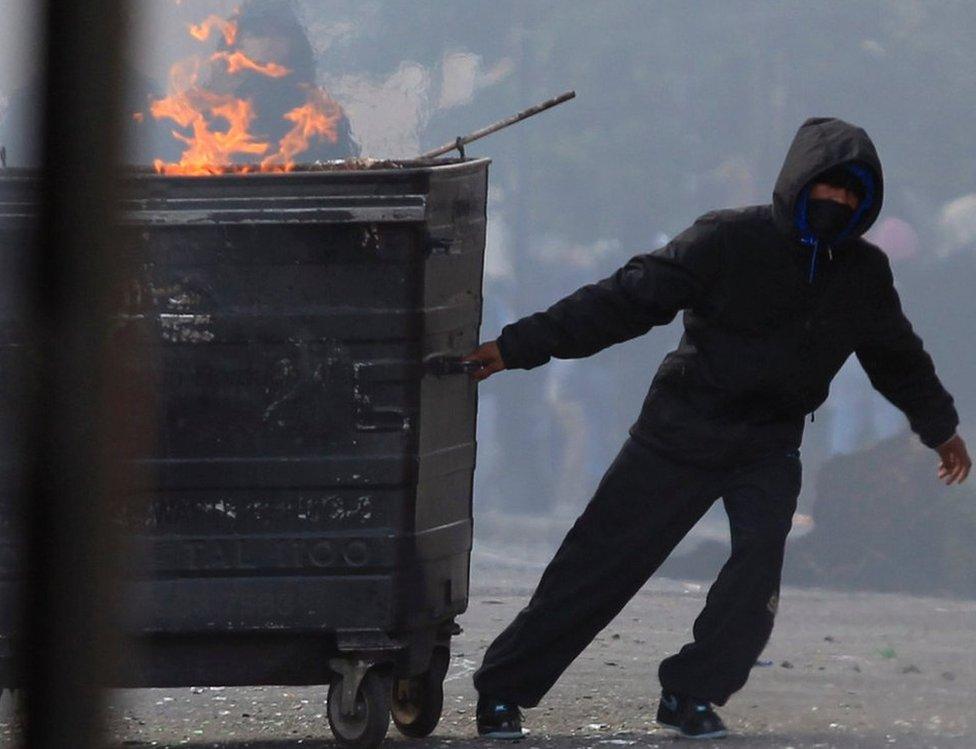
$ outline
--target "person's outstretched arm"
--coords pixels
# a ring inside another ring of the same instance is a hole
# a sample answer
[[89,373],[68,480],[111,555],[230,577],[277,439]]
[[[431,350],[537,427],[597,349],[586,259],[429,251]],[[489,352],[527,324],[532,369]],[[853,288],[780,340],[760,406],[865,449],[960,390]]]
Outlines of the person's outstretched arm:
[[931,358],[903,312],[888,262],[885,257],[883,274],[866,333],[856,348],[856,355],[874,387],[907,416],[911,428],[925,445],[937,451],[940,457],[938,476],[948,484],[964,481],[969,472],[971,461],[964,441],[956,432],[959,420],[952,398],[938,378]]
[[700,304],[706,291],[718,272],[721,259],[720,252],[719,224],[706,215],[659,250],[635,256],[608,278],[584,286],[546,309],[505,326],[497,340],[483,344],[465,359],[483,362],[483,368],[472,376],[481,380],[500,370],[509,368],[530,369],[546,363],[552,357],[565,359],[589,356],[609,346],[642,335],[653,326],[671,323],[678,311]]

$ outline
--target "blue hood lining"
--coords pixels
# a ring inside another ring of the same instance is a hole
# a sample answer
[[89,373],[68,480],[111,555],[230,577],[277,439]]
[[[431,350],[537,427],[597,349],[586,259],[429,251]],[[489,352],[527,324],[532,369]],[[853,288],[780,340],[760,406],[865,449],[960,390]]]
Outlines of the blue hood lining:
[[[873,204],[876,192],[875,178],[872,170],[864,164],[857,162],[849,162],[844,164],[844,168],[860,180],[865,190],[865,196],[859,203],[849,223],[838,235],[834,240],[835,243],[847,239]],[[818,244],[819,240],[809,225],[808,218],[808,210],[809,194],[813,180],[802,189],[797,201],[795,209],[794,222],[799,234],[800,241],[805,245],[814,246]]]

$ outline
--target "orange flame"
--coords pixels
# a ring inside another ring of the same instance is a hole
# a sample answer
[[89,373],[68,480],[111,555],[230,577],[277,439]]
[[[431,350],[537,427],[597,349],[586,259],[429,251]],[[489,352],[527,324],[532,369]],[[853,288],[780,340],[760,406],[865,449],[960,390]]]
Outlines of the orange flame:
[[320,89],[310,87],[306,104],[292,110],[284,115],[284,119],[294,123],[293,127],[279,142],[278,152],[264,159],[261,163],[262,171],[272,170],[291,171],[295,165],[295,156],[307,150],[313,137],[323,137],[334,143],[338,140],[337,126],[344,115],[339,105]]
[[[234,156],[239,154],[259,156],[267,152],[270,144],[256,140],[249,130],[255,115],[250,101],[206,90],[197,85],[197,70],[187,71],[177,64],[171,74],[174,93],[151,104],[150,112],[156,119],[169,118],[185,129],[192,129],[192,137],[174,130],[173,136],[187,145],[178,164],[168,164],[158,158],[154,163],[157,171],[166,174],[190,174],[199,175],[223,172],[232,167]],[[224,120],[228,126],[226,130],[215,130],[211,120]]]
[[228,66],[228,73],[235,74],[245,70],[250,70],[274,78],[282,78],[291,72],[288,68],[273,62],[259,63],[250,58],[242,52],[238,50],[233,52],[223,51],[214,53],[211,57],[212,61],[224,60]]
[[[256,171],[291,171],[295,166],[295,158],[307,149],[315,137],[338,142],[338,126],[344,115],[340,106],[317,86],[305,86],[307,103],[281,115],[293,126],[278,142],[277,151],[269,155],[271,144],[253,135],[249,130],[256,115],[252,101],[229,94],[211,91],[199,85],[200,58],[192,59],[172,66],[170,74],[170,95],[151,102],[150,112],[155,119],[170,119],[184,131],[174,130],[172,136],[186,145],[179,162],[169,163],[157,158],[154,163],[157,172],[164,174],[199,175]],[[230,75],[248,70],[277,79],[287,76],[291,70],[274,62],[257,63],[239,50],[217,51],[210,58],[210,62],[225,61]],[[219,28],[230,47],[236,43],[237,26],[234,21],[211,16],[198,25],[190,25],[190,34],[202,41],[207,39],[214,28]],[[259,163],[240,165],[234,162],[241,156],[262,159]]]
[[199,24],[188,24],[189,34],[199,41],[206,41],[214,28],[219,29],[223,36],[227,45],[232,46],[236,43],[237,25],[235,21],[228,19],[224,19],[216,15],[211,15]]

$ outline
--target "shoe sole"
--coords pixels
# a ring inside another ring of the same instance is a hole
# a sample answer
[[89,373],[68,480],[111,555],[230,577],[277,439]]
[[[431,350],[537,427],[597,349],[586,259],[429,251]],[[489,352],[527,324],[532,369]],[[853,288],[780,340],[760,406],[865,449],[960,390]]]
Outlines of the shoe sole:
[[479,737],[483,738],[501,740],[515,740],[523,738],[526,734],[523,732],[511,732],[491,731],[493,732],[479,733]]
[[679,726],[656,721],[662,728],[683,738],[694,740],[698,739],[703,740],[724,738],[728,736],[728,731],[716,731],[704,734],[694,735],[683,732]]

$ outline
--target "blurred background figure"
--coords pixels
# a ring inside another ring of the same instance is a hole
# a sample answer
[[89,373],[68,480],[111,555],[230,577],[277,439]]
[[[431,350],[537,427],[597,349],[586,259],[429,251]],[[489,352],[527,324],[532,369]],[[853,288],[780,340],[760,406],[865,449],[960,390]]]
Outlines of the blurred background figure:
[[[521,462],[510,441],[505,438],[506,430],[503,408],[504,400],[517,397],[514,390],[500,394],[498,389],[480,391],[478,398],[477,438],[478,446],[474,499],[478,511],[492,513],[515,511],[524,501],[520,487],[511,478],[519,472],[530,469],[530,465]],[[503,217],[507,191],[499,187],[489,192],[488,203],[488,220],[483,288],[482,331],[499,331],[513,316],[513,302],[518,284],[511,255],[511,239],[508,226]]]
[[[316,83],[316,57],[303,24],[299,19],[297,4],[292,0],[248,0],[230,20],[237,22],[232,44],[222,35],[211,66],[210,90],[221,93],[227,93],[252,102],[255,114],[251,129],[257,138],[275,144],[279,143],[293,127],[293,123],[281,116],[306,104],[310,95],[317,94],[330,98]],[[353,140],[348,118],[340,114],[336,123],[334,141],[326,136],[313,138],[308,148],[300,154],[299,160],[307,163],[352,157],[359,154],[359,147]],[[240,52],[259,65],[273,64],[288,70],[281,77],[246,67],[239,69],[230,62],[235,52]]]
[[[844,365],[832,384],[829,405],[830,418],[828,455],[848,454],[907,430],[907,423],[902,413],[876,391],[871,385],[856,359],[853,355]],[[922,255],[918,234],[908,222],[899,218],[890,216],[880,220],[864,238],[880,247],[888,257],[899,288],[904,280],[916,266],[921,265]]]

